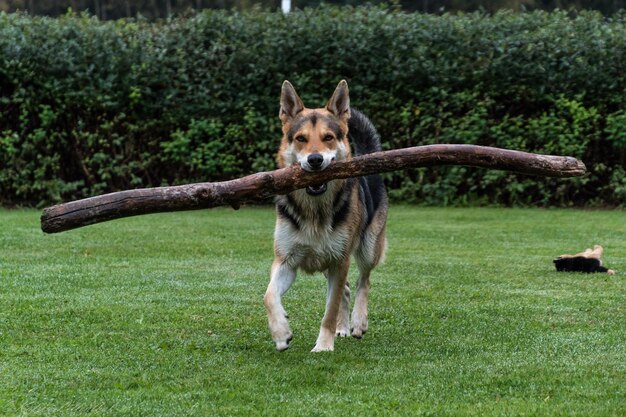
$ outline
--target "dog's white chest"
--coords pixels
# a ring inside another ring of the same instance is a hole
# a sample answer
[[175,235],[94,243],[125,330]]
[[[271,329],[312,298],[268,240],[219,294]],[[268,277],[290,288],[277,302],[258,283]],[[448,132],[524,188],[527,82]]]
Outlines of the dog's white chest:
[[335,231],[324,228],[316,227],[314,228],[305,226],[298,230],[288,225],[281,225],[276,228],[275,235],[275,240],[278,251],[286,262],[292,266],[301,268],[306,272],[314,272],[327,270],[330,265],[336,263],[349,254],[346,247],[348,244],[348,238],[346,233],[340,230]]

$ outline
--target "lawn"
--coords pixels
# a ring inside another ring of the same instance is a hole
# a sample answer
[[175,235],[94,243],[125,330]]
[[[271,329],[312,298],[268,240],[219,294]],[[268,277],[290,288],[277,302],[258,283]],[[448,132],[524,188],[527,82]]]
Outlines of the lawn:
[[[273,210],[269,208],[226,209],[144,216],[114,221],[55,235],[44,235],[38,228],[39,212],[32,210],[0,211],[0,415],[51,416],[328,415],[515,416],[519,415],[626,416],[626,213],[619,211],[592,211],[484,208],[474,209],[439,209],[393,206],[389,217],[387,262],[373,274],[370,309],[370,330],[362,340],[347,338],[336,341],[334,353],[311,354],[324,308],[325,283],[321,275],[301,275],[284,300],[295,336],[289,351],[276,353],[268,331],[262,300],[272,259]],[[605,264],[617,271],[615,276],[555,272],[551,261],[558,254],[579,251],[598,243],[605,247]]]

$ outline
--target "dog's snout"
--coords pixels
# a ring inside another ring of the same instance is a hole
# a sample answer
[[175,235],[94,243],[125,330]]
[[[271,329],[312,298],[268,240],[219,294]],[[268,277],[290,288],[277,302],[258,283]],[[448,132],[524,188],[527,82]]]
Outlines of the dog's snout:
[[307,159],[308,164],[314,169],[320,169],[323,163],[324,159],[322,155],[318,153],[314,153],[314,154],[309,155]]

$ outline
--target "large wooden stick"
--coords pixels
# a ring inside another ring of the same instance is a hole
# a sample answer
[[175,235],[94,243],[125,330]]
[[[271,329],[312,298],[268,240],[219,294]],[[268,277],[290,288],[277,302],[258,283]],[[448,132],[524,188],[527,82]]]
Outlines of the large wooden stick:
[[298,165],[269,172],[261,172],[231,181],[139,189],[117,192],[58,205],[44,209],[41,218],[41,229],[47,233],[55,233],[113,219],[151,213],[199,209],[230,205],[237,209],[242,203],[263,201],[274,195],[290,193],[295,190],[337,179],[361,176],[410,168],[440,165],[461,165],[504,170],[527,174],[554,177],[569,177],[584,175],[587,170],[582,162],[571,157],[541,155],[482,146],[441,144],[414,147],[374,153],[356,157],[350,160],[332,163],[325,171],[312,173],[306,172]]

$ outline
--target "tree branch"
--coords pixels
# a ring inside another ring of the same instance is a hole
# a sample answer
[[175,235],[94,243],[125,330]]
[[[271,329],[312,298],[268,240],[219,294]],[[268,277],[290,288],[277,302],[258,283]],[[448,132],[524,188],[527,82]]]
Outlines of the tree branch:
[[41,218],[41,228],[45,233],[54,233],[114,219],[150,213],[201,209],[227,205],[237,208],[243,203],[260,202],[274,195],[286,194],[298,189],[336,179],[361,176],[410,168],[443,165],[460,165],[504,170],[525,174],[555,177],[565,177],[580,176],[586,173],[585,165],[577,159],[570,157],[542,155],[482,146],[441,144],[414,147],[373,153],[334,163],[322,172],[308,173],[298,165],[269,172],[261,172],[237,179],[223,182],[190,184],[186,185],[130,190],[112,193],[58,205],[44,209]]

